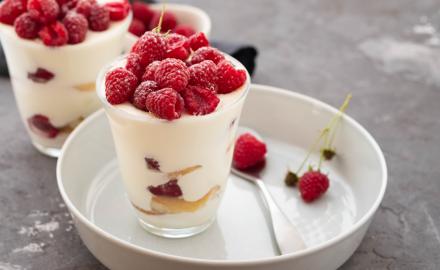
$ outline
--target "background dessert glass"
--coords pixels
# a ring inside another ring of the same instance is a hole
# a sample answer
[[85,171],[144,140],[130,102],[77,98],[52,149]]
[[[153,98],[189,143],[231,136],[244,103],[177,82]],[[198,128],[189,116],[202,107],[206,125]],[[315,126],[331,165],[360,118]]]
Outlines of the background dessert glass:
[[10,76],[20,114],[30,136],[33,144],[40,152],[50,156],[57,157],[66,138],[77,124],[91,113],[97,110],[100,106],[95,90],[96,77],[101,69],[112,60],[123,52],[126,33],[131,20],[131,13],[125,19],[119,22],[112,22],[107,31],[99,32],[88,31],[86,39],[80,44],[51,47],[46,46],[39,40],[28,40],[20,38],[15,32],[14,27],[8,25],[0,24],[0,37],[7,61]]
[[[124,65],[125,60],[121,58],[102,70],[97,80],[97,89],[98,95],[104,106],[111,128],[118,158],[121,173],[125,188],[140,224],[148,231],[157,235],[172,238],[179,238],[191,236],[203,231],[215,220],[216,214],[230,171],[236,132],[242,108],[250,86],[250,75],[246,72],[247,79],[243,86],[231,93],[223,95],[219,95],[220,101],[218,108],[213,113],[201,116],[192,116],[184,113],[181,118],[171,121],[156,118],[148,113],[137,109],[129,103],[114,105],[109,104],[105,96],[105,74],[110,70]],[[159,196],[152,194],[148,188],[169,183],[172,187],[173,183],[179,185],[183,193],[180,197]],[[241,63],[227,55],[228,60],[239,69],[245,70]]]

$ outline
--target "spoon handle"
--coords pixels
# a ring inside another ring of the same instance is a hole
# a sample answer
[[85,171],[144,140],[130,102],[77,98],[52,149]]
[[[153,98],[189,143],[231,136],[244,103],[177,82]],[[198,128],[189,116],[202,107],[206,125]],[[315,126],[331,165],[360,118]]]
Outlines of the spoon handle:
[[257,178],[255,181],[260,190],[262,194],[270,215],[271,221],[273,227],[273,231],[281,254],[286,254],[301,250],[305,248],[306,246],[301,236],[294,225],[292,224],[280,209],[270,194],[263,181]]

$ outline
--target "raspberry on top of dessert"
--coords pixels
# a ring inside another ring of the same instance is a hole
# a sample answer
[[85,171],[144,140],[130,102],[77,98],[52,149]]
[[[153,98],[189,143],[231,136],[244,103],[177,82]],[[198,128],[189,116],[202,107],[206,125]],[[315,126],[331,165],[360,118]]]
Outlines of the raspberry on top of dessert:
[[184,112],[193,115],[206,115],[215,111],[220,101],[219,95],[233,92],[245,84],[248,75],[244,69],[237,69],[231,62],[226,59],[224,54],[215,48],[211,47],[209,41],[203,33],[196,33],[188,37],[174,33],[160,33],[160,29],[144,33],[133,46],[125,61],[125,66],[115,68],[107,73],[105,79],[105,93],[107,101],[113,105],[129,102],[138,109],[149,113],[161,119],[172,120],[180,118]]
[[131,6],[127,0],[117,0],[103,4],[98,3],[96,0],[4,0],[0,5],[0,23],[7,24],[13,26],[18,36],[24,39],[33,40],[39,38],[47,46],[55,47],[70,44],[77,44],[84,41],[88,30],[99,32],[107,30],[110,26],[111,21],[120,21],[127,17]]

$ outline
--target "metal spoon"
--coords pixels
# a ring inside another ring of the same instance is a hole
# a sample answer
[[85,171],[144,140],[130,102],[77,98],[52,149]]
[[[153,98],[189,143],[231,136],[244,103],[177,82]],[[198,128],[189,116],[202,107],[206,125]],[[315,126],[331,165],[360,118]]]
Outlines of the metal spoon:
[[[295,252],[307,248],[300,234],[296,228],[288,219],[275,202],[267,188],[263,180],[260,179],[259,175],[251,172],[240,171],[232,167],[231,172],[238,177],[249,181],[255,184],[260,190],[260,192],[268,210],[273,231],[277,245],[281,254],[286,254]],[[242,128],[242,130],[250,130],[247,128]],[[251,131],[251,133],[255,134],[259,137],[255,132]]]

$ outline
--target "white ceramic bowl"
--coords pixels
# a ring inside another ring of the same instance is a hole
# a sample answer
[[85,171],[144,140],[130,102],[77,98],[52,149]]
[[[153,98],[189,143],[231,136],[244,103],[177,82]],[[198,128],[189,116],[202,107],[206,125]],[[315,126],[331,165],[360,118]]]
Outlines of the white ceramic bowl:
[[[203,32],[209,37],[211,30],[211,21],[209,16],[206,12],[199,8],[193,6],[181,4],[166,4],[166,10],[174,13],[176,17],[179,24],[186,24],[192,26],[196,32]],[[136,41],[139,37],[128,32],[126,38],[126,51],[128,51]],[[162,4],[150,4],[151,8],[156,11],[160,11],[162,8]]]
[[215,223],[205,232],[192,238],[175,240],[165,239],[148,234],[138,225],[123,191],[109,127],[103,111],[98,112],[86,120],[74,131],[65,144],[58,162],[57,173],[59,190],[75,222],[76,227],[86,246],[103,264],[112,269],[177,269],[181,270],[226,269],[280,270],[295,269],[331,270],[340,266],[350,257],[360,243],[384,195],[387,182],[387,171],[384,157],[378,145],[369,133],[349,116],[343,118],[335,144],[338,156],[329,163],[325,163],[323,170],[329,173],[331,184],[328,192],[316,202],[308,205],[301,200],[296,189],[286,187],[283,182],[286,165],[298,166],[307,149],[327,121],[336,113],[335,109],[321,102],[306,96],[267,86],[253,85],[247,97],[240,124],[258,131],[268,144],[268,173],[264,178],[270,191],[284,213],[297,227],[308,246],[307,250],[281,256],[277,256],[262,205],[252,184],[231,176]]

